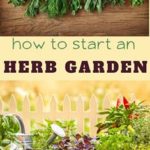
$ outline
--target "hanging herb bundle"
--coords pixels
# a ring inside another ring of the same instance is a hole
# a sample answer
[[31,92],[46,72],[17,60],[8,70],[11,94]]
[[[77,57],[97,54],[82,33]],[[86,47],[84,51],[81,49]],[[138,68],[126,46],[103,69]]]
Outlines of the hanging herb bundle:
[[[123,5],[125,4],[125,0],[82,0],[84,1],[80,0],[9,0],[9,3],[12,3],[15,7],[27,4],[27,8],[25,14],[26,16],[33,17],[40,13],[47,13],[50,18],[53,17],[62,16],[66,14],[67,14],[67,12],[71,11],[74,16],[80,9],[84,8],[86,10],[84,11],[92,12],[98,10],[96,11],[101,12],[104,8],[107,5],[111,4],[112,6],[119,5]],[[130,0],[131,5],[134,6],[138,6],[143,4],[144,2],[144,0]],[[84,2],[83,4],[81,3]]]
[[144,2],[144,0],[131,0],[131,5],[134,6],[139,6],[143,4]]
[[42,12],[48,13],[48,16],[51,17],[61,16],[67,13],[68,8],[67,1],[68,0],[45,0],[42,4],[41,8],[40,9],[41,13]]
[[26,11],[25,15],[33,17],[36,16],[39,10],[40,5],[40,1],[38,0],[31,0]]
[[72,14],[75,15],[78,10],[82,9],[81,2],[80,0],[71,0],[71,5],[70,3]]
[[107,0],[87,0],[85,1],[85,5],[84,9],[87,11],[93,12],[94,11],[97,9],[98,12],[101,12],[107,2]]

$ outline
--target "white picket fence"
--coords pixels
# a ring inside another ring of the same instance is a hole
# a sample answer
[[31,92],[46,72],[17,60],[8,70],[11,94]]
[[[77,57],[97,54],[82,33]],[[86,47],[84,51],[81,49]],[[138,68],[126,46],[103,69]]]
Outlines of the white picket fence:
[[[89,109],[85,111],[85,109],[84,102],[82,97],[79,97],[76,103],[76,110],[74,111],[71,110],[71,99],[67,95],[64,99],[63,106],[63,110],[61,111],[58,110],[58,106],[57,99],[54,97],[52,97],[50,102],[49,105],[49,109],[47,112],[44,108],[44,105],[42,97],[38,97],[36,101],[36,110],[34,111],[30,111],[30,101],[26,96],[23,102],[23,107],[21,112],[19,111],[17,111],[17,106],[16,99],[13,95],[10,100],[9,108],[8,111],[4,111],[4,107],[1,99],[0,102],[0,114],[11,113],[20,115],[25,123],[26,131],[28,134],[30,131],[30,126],[31,120],[35,120],[37,122],[43,122],[45,118],[46,119],[53,120],[59,120],[57,119],[64,120],[72,120],[72,119],[77,121],[77,132],[82,133],[84,133],[84,122],[86,118],[89,120],[89,133],[91,136],[95,136],[96,134],[96,129],[95,125],[96,125],[98,119],[103,117],[98,114],[98,99],[94,96],[92,96],[89,102]],[[103,105],[102,109],[108,108],[111,106],[109,96],[105,96],[105,97],[103,100]],[[134,95],[133,97],[132,95],[132,100],[135,99]]]

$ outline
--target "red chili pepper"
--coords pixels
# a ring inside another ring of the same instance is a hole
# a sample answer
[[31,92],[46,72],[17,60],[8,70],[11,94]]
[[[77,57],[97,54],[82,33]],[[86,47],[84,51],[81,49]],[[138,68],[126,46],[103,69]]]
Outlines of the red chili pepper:
[[131,106],[130,105],[128,101],[124,96],[123,98],[123,103],[125,108],[127,109]]
[[121,99],[118,98],[116,106],[117,110],[118,108],[121,104]]

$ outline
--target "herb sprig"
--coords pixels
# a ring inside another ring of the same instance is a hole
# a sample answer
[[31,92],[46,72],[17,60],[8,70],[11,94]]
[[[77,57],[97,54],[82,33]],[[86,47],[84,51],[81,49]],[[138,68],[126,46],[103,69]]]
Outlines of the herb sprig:
[[12,142],[16,141],[16,136],[14,135],[20,131],[20,127],[18,122],[14,116],[10,116],[0,115],[0,149],[1,149],[6,146],[10,144]]

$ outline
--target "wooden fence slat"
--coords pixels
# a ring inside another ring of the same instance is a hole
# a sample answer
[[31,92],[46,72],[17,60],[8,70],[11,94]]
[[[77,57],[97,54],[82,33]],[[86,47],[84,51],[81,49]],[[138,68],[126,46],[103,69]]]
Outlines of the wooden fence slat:
[[98,109],[97,100],[95,96],[92,96],[90,100],[90,111],[89,109],[90,113],[89,115],[90,123],[90,134],[91,136],[95,136],[97,128],[95,127],[97,120],[97,112],[98,114],[97,109]]
[[71,102],[69,97],[67,96],[66,95],[64,101],[63,106],[64,120],[70,120],[71,118]]
[[137,99],[134,93],[133,92],[130,96],[130,100],[132,101],[129,102],[134,102],[135,101],[136,103]]
[[76,110],[78,114],[77,115],[76,117],[78,124],[77,123],[78,128],[77,126],[77,131],[80,133],[84,133],[84,118],[85,120],[84,115],[84,102],[81,96],[80,96],[77,102],[77,110]]
[[12,95],[10,99],[9,108],[9,112],[12,113],[16,113],[17,111],[17,109],[16,98]]
[[42,96],[39,96],[37,99],[36,104],[37,102],[36,106],[37,104],[36,109],[36,113],[35,117],[37,122],[43,122],[44,118],[43,120],[43,107],[44,105]]
[[57,116],[57,99],[53,96],[50,102],[50,114],[49,118],[52,120],[56,120]]
[[30,131],[30,102],[28,97],[26,96],[23,103],[23,108],[22,115],[26,130],[26,133],[29,133]]
[[110,99],[108,95],[106,95],[103,100],[103,107],[102,105],[103,110],[110,108],[111,104],[110,103]]

